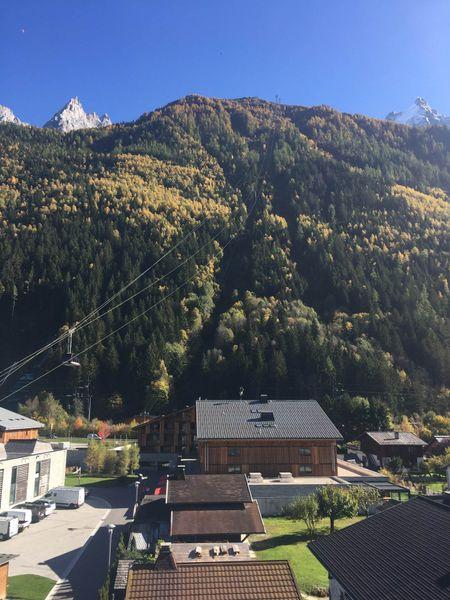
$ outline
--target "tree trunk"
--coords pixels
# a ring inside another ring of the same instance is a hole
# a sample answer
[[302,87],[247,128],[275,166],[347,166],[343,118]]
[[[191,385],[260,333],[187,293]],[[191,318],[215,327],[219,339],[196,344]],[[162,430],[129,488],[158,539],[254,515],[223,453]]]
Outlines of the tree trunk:
[[335,520],[334,515],[330,515],[330,533],[334,533],[335,524]]

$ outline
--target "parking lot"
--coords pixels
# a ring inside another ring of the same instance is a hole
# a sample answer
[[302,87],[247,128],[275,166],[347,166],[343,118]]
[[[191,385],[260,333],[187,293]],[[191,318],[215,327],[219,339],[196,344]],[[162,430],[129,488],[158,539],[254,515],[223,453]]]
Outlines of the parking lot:
[[33,574],[39,575],[57,580],[65,577],[78,558],[81,550],[88,539],[102,523],[108,514],[110,506],[105,500],[92,495],[83,506],[77,509],[58,509],[52,514],[38,523],[32,524],[23,532],[8,540],[0,542],[0,552],[19,555],[10,562],[10,575]]

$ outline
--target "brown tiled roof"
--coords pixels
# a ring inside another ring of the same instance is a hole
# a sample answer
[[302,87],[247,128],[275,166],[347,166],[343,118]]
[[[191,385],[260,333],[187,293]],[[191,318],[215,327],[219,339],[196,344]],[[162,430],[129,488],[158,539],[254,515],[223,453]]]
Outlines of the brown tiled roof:
[[214,564],[207,563],[199,564],[183,564],[172,570],[158,571],[146,566],[134,566],[129,575],[126,596],[126,600],[148,600],[152,599],[181,600],[300,600],[301,596],[288,561],[256,561]]
[[238,508],[223,509],[189,510],[173,510],[171,520],[171,536],[193,536],[237,534],[248,534],[265,533],[264,525],[262,520],[257,502],[253,502],[244,504]]
[[197,475],[186,475],[185,479],[177,480],[169,480],[167,484],[166,500],[168,504],[174,505],[179,504],[195,504],[234,503],[251,502],[252,498],[245,474],[199,474]]

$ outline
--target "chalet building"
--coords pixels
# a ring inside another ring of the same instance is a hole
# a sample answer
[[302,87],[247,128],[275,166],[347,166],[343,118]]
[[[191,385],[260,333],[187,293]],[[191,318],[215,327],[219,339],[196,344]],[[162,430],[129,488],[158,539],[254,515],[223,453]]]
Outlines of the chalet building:
[[35,440],[38,436],[38,431],[44,426],[40,422],[1,407],[0,408],[0,443],[4,444],[11,440]]
[[4,441],[0,443],[0,510],[6,510],[18,503],[35,499],[43,495],[50,489],[57,486],[64,485],[67,449],[54,450],[51,444],[37,439],[37,433],[43,425],[34,420],[0,407],[0,431]]
[[137,432],[138,442],[142,456],[160,454],[173,455],[182,454],[186,456],[190,456],[195,452],[196,446],[196,427],[195,406],[192,406],[169,414],[151,418],[142,423],[138,424],[135,428]]
[[261,473],[263,477],[276,477],[281,471],[290,473],[295,477],[322,476],[337,476],[336,441],[342,439],[339,432],[315,400],[269,400],[265,398],[259,400],[197,400],[196,407],[198,452],[202,468],[205,473]]
[[406,600],[419,599],[448,600],[450,596],[450,557],[448,544],[450,539],[450,491],[442,496],[420,497],[396,505],[330,535],[320,536],[308,545],[310,550],[327,570],[329,574],[330,589],[329,600],[376,600],[385,599]]
[[168,480],[166,491],[166,504],[171,511],[170,522],[170,537],[171,541],[188,542],[217,541],[240,542],[245,540],[250,534],[257,534],[266,533],[257,502],[253,498],[245,475],[210,475],[206,474],[186,475],[182,474],[175,480]]
[[426,455],[429,456],[441,455],[445,453],[448,448],[450,448],[450,435],[435,435],[432,440],[428,446],[426,450]]
[[120,598],[118,592],[125,586],[125,600],[149,600],[157,597],[166,600],[189,600],[212,599],[231,600],[257,598],[261,600],[300,600],[301,596],[296,580],[288,561],[284,560],[235,560],[232,554],[226,560],[189,562],[178,562],[169,544],[163,544],[154,565],[144,564],[120,565],[120,579],[116,578],[115,597]]
[[404,466],[411,467],[417,466],[423,459],[424,451],[428,444],[412,433],[393,431],[380,431],[378,432],[366,432],[359,437],[360,441],[361,449],[368,457],[369,464],[377,467],[382,466],[387,466],[392,459],[399,457],[402,461]]

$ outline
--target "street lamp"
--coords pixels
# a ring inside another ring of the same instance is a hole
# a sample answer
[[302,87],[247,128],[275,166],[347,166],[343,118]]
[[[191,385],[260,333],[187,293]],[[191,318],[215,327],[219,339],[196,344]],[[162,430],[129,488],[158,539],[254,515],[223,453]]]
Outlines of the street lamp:
[[138,504],[139,490],[140,485],[140,481],[135,481],[135,504]]
[[112,540],[113,532],[115,528],[115,524],[108,524],[107,527],[109,537],[109,541],[108,560],[108,573],[110,568],[111,564]]

